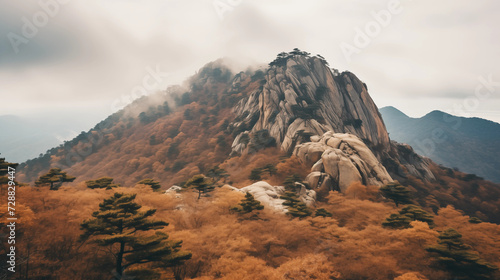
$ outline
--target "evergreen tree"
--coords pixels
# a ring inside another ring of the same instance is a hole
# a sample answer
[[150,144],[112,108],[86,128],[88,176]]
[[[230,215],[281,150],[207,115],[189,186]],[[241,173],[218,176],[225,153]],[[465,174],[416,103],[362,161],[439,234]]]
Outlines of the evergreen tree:
[[117,184],[113,184],[113,181],[114,179],[110,177],[103,177],[96,180],[91,180],[85,181],[86,184],[88,188],[95,189],[110,189],[120,186]]
[[277,171],[277,169],[275,165],[273,164],[266,164],[262,170],[264,172],[269,172],[267,173],[271,176],[276,175]]
[[399,214],[391,214],[383,223],[382,221],[382,226],[387,227],[398,229],[404,228],[408,228],[410,227],[410,223],[412,220],[407,216]]
[[140,184],[149,185],[153,190],[154,191],[158,191],[161,187],[160,183],[157,181],[153,179],[144,179],[140,181],[136,184]]
[[433,215],[427,212],[420,207],[412,204],[405,207],[400,211],[400,215],[404,215],[408,217],[413,221],[419,221],[426,222],[430,227],[434,227]]
[[185,186],[187,187],[191,187],[198,191],[198,199],[200,199],[202,194],[206,195],[214,189],[215,187],[212,181],[208,178],[201,174],[194,176],[186,182]]
[[322,208],[318,208],[317,210],[316,208],[315,215],[317,217],[319,216],[324,217],[332,217],[332,213],[328,212],[326,209]]
[[239,203],[240,207],[234,207],[231,209],[241,214],[245,214],[253,212],[255,210],[261,210],[265,207],[257,200],[255,200],[254,196],[249,192],[247,192],[244,199],[242,199],[241,203]]
[[410,204],[411,202],[411,195],[410,191],[407,187],[403,186],[396,181],[387,184],[379,189],[382,192],[383,196],[389,199],[393,200],[397,207],[401,204]]
[[229,177],[229,175],[226,170],[219,167],[220,166],[216,166],[212,168],[207,172],[207,176],[211,178],[214,181],[212,182],[217,182],[222,179],[223,179],[224,184],[225,182],[227,177]]
[[385,227],[396,228],[396,229],[407,228],[411,227],[411,221],[420,221],[428,223],[430,227],[434,226],[433,217],[434,216],[427,212],[420,207],[416,205],[410,205],[405,207],[397,214],[392,214],[381,224]]
[[253,181],[257,181],[261,180],[262,169],[258,168],[251,170],[251,175],[250,173],[249,179]]
[[499,268],[492,264],[480,258],[479,254],[471,249],[469,245],[464,244],[462,240],[462,235],[455,230],[451,228],[440,233],[437,245],[426,248],[427,251],[438,254],[437,261],[444,266],[458,279],[492,279],[490,274]]
[[50,190],[56,190],[65,182],[72,182],[77,178],[66,174],[68,173],[63,171],[59,168],[51,168],[48,173],[45,174],[39,177],[37,181],[35,181],[35,185],[39,187],[42,186],[46,185],[50,185]]
[[302,180],[302,179],[299,174],[294,174],[285,178],[283,184],[286,190],[290,191],[294,191],[296,190],[296,186],[295,183],[297,182],[301,182]]
[[301,218],[309,216],[312,214],[311,210],[302,202],[299,199],[296,193],[292,191],[286,191],[284,195],[279,197],[284,200],[283,205],[288,207],[287,208],[288,212],[286,213],[293,217],[297,217]]
[[146,232],[164,228],[168,223],[149,219],[156,211],[154,208],[146,211],[138,211],[142,206],[133,201],[137,195],[133,194],[116,193],[112,196],[99,204],[99,210],[92,214],[93,218],[85,221],[81,224],[81,228],[84,232],[81,236],[81,240],[86,240],[90,239],[99,246],[108,247],[112,250],[115,257],[115,268],[118,275],[117,279],[121,279],[125,271],[131,267],[140,264],[155,262],[165,262],[174,265],[191,258],[191,253],[180,250],[182,241],[174,241],[168,240],[168,234],[158,231],[151,235],[135,234],[139,232]]

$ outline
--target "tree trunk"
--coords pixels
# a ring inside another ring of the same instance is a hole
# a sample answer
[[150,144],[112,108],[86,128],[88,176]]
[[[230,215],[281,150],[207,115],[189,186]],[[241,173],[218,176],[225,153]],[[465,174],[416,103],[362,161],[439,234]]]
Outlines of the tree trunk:
[[117,253],[116,267],[116,271],[119,276],[119,279],[121,279],[123,272],[122,265],[122,261],[125,247],[125,243],[123,241],[121,242],[120,243],[120,250],[118,254]]

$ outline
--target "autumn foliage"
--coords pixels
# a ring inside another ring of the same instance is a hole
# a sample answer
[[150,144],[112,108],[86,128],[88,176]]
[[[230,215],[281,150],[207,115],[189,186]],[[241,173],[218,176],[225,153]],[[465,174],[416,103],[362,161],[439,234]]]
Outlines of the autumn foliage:
[[[346,195],[331,191],[326,201],[317,203],[316,208],[329,215],[311,216],[296,220],[267,208],[261,209],[257,219],[243,219],[231,209],[244,201],[244,194],[232,190],[226,187],[216,188],[209,197],[198,200],[198,193],[185,191],[180,194],[164,194],[153,191],[150,186],[139,184],[132,187],[119,187],[111,190],[87,188],[84,183],[74,183],[51,192],[48,187],[35,188],[27,187],[19,188],[20,226],[22,234],[19,239],[18,248],[19,256],[27,261],[19,264],[19,276],[34,279],[106,279],[112,278],[115,265],[110,251],[79,240],[81,223],[89,219],[102,201],[117,192],[137,195],[135,200],[146,210],[157,209],[153,219],[165,221],[170,225],[157,231],[167,234],[173,240],[183,240],[182,249],[192,253],[192,258],[183,264],[171,267],[166,264],[143,264],[140,268],[155,272],[157,279],[361,279],[449,279],[453,274],[444,266],[434,260],[433,254],[425,249],[438,243],[440,232],[452,227],[461,233],[463,242],[469,245],[485,260],[494,265],[500,265],[499,225],[488,223],[469,223],[470,217],[451,207],[440,208],[434,218],[434,227],[430,228],[428,223],[420,221],[411,221],[409,227],[401,229],[384,228],[381,223],[391,214],[397,212],[393,202],[380,197],[373,198],[369,188]],[[497,272],[491,277],[500,277]]]

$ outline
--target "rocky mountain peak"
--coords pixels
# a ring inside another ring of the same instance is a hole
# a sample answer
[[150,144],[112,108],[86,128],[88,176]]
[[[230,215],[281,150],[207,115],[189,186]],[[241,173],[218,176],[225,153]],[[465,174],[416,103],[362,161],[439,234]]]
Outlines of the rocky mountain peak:
[[[389,138],[383,122],[376,106],[367,91],[366,85],[350,72],[339,73],[335,70],[330,69],[327,62],[320,56],[311,56],[307,53],[295,50],[289,53],[281,53],[276,60],[271,63],[261,87],[253,92],[246,98],[240,101],[234,110],[240,121],[233,123],[234,127],[244,125],[251,134],[266,129],[284,151],[291,152],[303,135],[322,135],[329,130],[338,133],[351,133],[362,139],[369,147],[387,150],[389,146]],[[247,146],[234,142],[232,150],[236,153],[242,153]]]
[[[424,180],[433,180],[434,176],[428,167],[429,161],[414,153],[411,147],[406,147],[390,140],[380,113],[367,91],[367,86],[352,73],[330,69],[325,59],[319,55],[314,56],[296,49],[289,53],[280,53],[276,59],[269,64],[269,68],[261,81],[261,86],[242,99],[233,109],[236,115],[235,121],[230,125],[238,132],[232,145],[232,154],[244,154],[263,147],[276,145],[289,154],[294,154],[312,169],[308,178],[309,184],[314,189],[327,191],[334,189],[344,190],[355,181],[379,186],[395,179],[404,179],[410,174]],[[337,140],[322,141],[318,139],[335,139]]]

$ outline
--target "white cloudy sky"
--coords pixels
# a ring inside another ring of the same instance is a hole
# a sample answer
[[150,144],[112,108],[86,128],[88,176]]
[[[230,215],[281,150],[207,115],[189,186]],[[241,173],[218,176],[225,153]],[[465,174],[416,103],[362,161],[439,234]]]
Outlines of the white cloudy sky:
[[[169,74],[157,88],[162,89],[168,85],[178,83],[209,61],[222,57],[234,58],[243,63],[268,63],[277,53],[297,47],[325,57],[332,67],[353,72],[368,85],[369,91],[379,107],[393,105],[411,116],[417,117],[436,109],[467,116],[476,116],[500,122],[500,86],[495,87],[490,96],[475,103],[474,91],[479,83],[478,76],[491,77],[493,81],[500,81],[500,37],[497,30],[500,25],[500,2],[493,0],[478,1],[450,0],[435,1],[425,0],[401,0],[402,12],[392,16],[390,24],[373,37],[370,43],[348,61],[339,47],[342,42],[352,44],[357,28],[363,29],[373,18],[371,12],[386,9],[389,1],[335,0],[311,1],[271,0],[163,0],[140,1],[136,0],[65,0],[45,26],[39,27],[35,36],[19,46],[19,53],[15,53],[8,38],[10,31],[21,35],[25,19],[32,21],[42,10],[37,1],[0,0],[0,114],[39,114],[49,112],[73,113],[94,122],[112,113],[114,101],[131,93],[147,74],[146,67],[158,67]],[[220,18],[214,7],[214,3],[234,6]],[[456,111],[465,101],[469,110]]]

